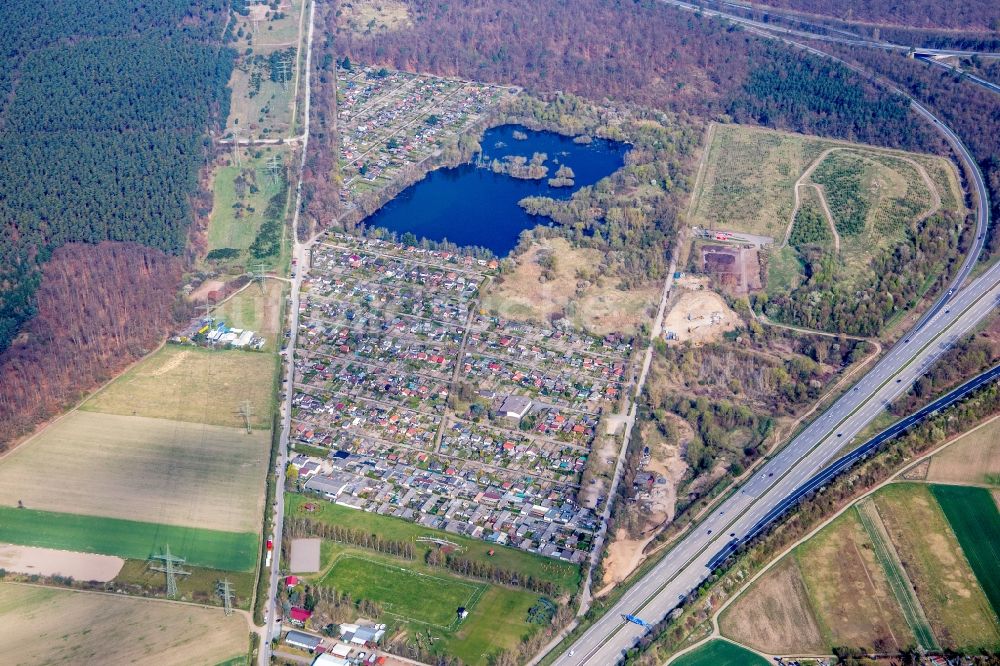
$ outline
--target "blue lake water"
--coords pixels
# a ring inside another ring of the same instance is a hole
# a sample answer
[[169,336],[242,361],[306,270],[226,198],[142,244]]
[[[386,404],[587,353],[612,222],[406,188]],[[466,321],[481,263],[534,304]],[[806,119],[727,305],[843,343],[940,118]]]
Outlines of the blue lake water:
[[[622,167],[628,146],[622,143],[596,138],[589,144],[576,144],[571,138],[550,132],[538,132],[514,125],[504,125],[486,131],[481,142],[485,164],[512,154],[530,158],[534,152],[547,153],[548,176],[540,180],[526,180],[492,172],[487,168],[477,168],[474,163],[436,170],[405,190],[365,220],[367,227],[380,227],[402,234],[408,232],[434,241],[447,240],[462,246],[479,246],[488,248],[499,256],[506,256],[516,244],[521,231],[545,223],[548,218],[529,215],[517,203],[527,196],[544,196],[556,199],[567,199],[580,188],[593,184]],[[552,188],[546,182],[562,164],[569,166],[575,174],[573,187]],[[529,138],[520,140],[513,137],[515,131],[524,132]]]

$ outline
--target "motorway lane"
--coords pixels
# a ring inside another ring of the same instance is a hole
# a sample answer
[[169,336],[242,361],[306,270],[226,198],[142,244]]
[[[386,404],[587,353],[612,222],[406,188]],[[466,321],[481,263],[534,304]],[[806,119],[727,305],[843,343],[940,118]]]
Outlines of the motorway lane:
[[709,575],[709,561],[732,539],[742,537],[775,506],[820,470],[892,400],[907,389],[937,357],[992,311],[1000,298],[1000,267],[999,263],[957,294],[947,309],[936,316],[921,330],[911,335],[909,342],[898,344],[871,372],[763,467],[742,489],[727,500],[676,547],[571,647],[573,655],[565,654],[554,663],[562,666],[572,664],[604,665],[615,663],[645,630],[622,619],[624,613],[636,614],[651,623],[660,620]]

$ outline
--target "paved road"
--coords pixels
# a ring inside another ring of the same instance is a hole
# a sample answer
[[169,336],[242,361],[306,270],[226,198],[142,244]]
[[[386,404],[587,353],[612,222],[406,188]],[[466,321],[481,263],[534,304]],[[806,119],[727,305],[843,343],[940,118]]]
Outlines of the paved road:
[[270,536],[273,540],[273,552],[265,609],[266,617],[263,641],[258,653],[260,666],[265,666],[270,663],[270,639],[275,636],[275,617],[277,613],[273,603],[277,595],[284,513],[285,462],[287,457],[291,422],[291,413],[294,379],[294,356],[298,328],[300,292],[302,276],[307,264],[308,248],[315,239],[306,244],[299,241],[298,234],[299,212],[301,208],[301,186],[310,129],[310,82],[314,19],[316,2],[311,2],[310,7],[304,81],[303,129],[300,162],[298,170],[294,212],[292,218],[293,255],[297,264],[293,274],[291,287],[288,324],[290,333],[285,371],[285,398],[282,408],[282,430],[276,463],[275,498],[273,532]]
[[[945,136],[972,171],[977,192],[977,239],[952,285],[915,328],[888,353],[868,374],[793,440],[671,550],[650,572],[634,584],[616,605],[588,629],[555,663],[561,666],[584,664],[604,666],[615,663],[646,631],[643,627],[623,621],[623,614],[635,614],[652,623],[662,619],[709,575],[717,554],[725,550],[733,539],[741,540],[838,455],[886,406],[910,387],[940,355],[995,309],[1000,299],[1000,263],[993,266],[965,288],[958,287],[966,280],[978,259],[988,225],[989,202],[984,180],[969,152],[953,132],[916,101],[911,99],[914,109],[929,119]],[[676,0],[662,0],[676,6],[706,11]],[[795,44],[826,58],[825,52]]]
[[940,67],[962,76],[969,81],[981,86],[995,93],[1000,93],[1000,86],[990,81],[983,79],[968,72],[957,66],[953,66],[934,57],[920,54],[915,57],[923,61]]

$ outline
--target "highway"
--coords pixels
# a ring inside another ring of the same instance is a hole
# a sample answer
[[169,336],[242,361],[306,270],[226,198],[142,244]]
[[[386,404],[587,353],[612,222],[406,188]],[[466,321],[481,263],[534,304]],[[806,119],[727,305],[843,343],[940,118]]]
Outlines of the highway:
[[868,374],[788,444],[668,553],[650,572],[628,590],[619,602],[591,627],[555,663],[561,666],[583,664],[604,665],[616,663],[624,650],[632,646],[645,630],[622,619],[625,613],[636,615],[649,622],[659,621],[707,577],[716,554],[725,549],[731,540],[745,538],[770,514],[837,456],[880,412],[926,371],[936,358],[994,310],[1000,299],[1000,264],[996,264],[953,297],[946,308],[929,320],[926,325],[896,345]]
[[[989,200],[984,180],[969,151],[953,131],[905,93],[916,111],[925,117],[942,133],[969,168],[977,194],[977,238],[951,285],[906,337],[898,342],[863,378],[796,437],[674,547],[649,572],[627,590],[621,599],[588,629],[554,663],[560,666],[614,664],[648,630],[622,618],[629,613],[653,624],[662,619],[705,579],[733,540],[742,540],[791,505],[797,489],[804,487],[850,444],[853,438],[923,374],[938,357],[993,311],[1000,300],[1000,264],[996,264],[963,288],[980,255],[989,221]],[[674,6],[729,17],[676,0],[662,0]],[[830,56],[810,47],[790,42],[824,57]],[[753,27],[769,31],[770,26],[760,24]]]
[[293,270],[292,282],[290,290],[288,323],[290,335],[287,345],[284,385],[285,396],[282,406],[282,428],[275,468],[275,497],[273,529],[271,536],[273,543],[273,555],[270,569],[267,573],[269,580],[265,605],[265,623],[262,641],[258,651],[258,665],[263,666],[270,664],[272,638],[276,629],[275,617],[277,613],[274,602],[277,596],[284,514],[285,462],[287,458],[290,432],[294,378],[294,356],[297,339],[301,282],[307,265],[308,248],[315,239],[311,239],[309,243],[301,243],[298,237],[299,216],[302,205],[302,177],[305,166],[310,127],[310,82],[313,35],[316,1],[310,3],[306,43],[303,116],[300,160],[297,171],[295,203],[291,228],[293,243],[292,255],[297,265]]

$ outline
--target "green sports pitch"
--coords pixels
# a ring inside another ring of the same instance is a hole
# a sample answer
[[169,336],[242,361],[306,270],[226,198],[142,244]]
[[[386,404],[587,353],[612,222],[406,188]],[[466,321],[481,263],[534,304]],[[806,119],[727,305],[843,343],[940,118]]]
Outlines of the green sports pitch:
[[336,560],[323,580],[323,584],[349,594],[355,599],[365,599],[379,603],[388,613],[410,621],[450,629],[456,624],[458,608],[463,607],[471,611],[488,585],[448,577],[434,576],[349,554],[342,554]]
[[251,533],[228,532],[56,512],[0,507],[0,542],[29,546],[111,555],[129,559],[146,559],[168,546],[172,554],[185,559],[187,565],[232,571],[248,571],[255,565],[258,551],[258,535]]
[[708,642],[700,647],[684,655],[672,662],[672,666],[767,666],[769,662],[757,654],[725,640],[716,639]]

